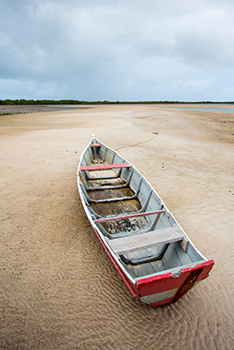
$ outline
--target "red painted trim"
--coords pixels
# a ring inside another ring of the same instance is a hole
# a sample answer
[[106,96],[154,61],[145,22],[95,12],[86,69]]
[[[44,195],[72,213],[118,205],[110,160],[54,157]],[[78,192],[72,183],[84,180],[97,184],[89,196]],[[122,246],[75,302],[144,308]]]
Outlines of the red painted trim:
[[183,273],[177,277],[173,277],[171,272],[168,273],[141,279],[137,281],[137,291],[142,297],[149,295],[163,292],[168,291],[172,289],[177,289],[181,287],[190,273],[196,270],[202,270],[197,279],[198,282],[208,277],[209,273],[214,263],[213,259],[200,264],[192,268],[187,268],[183,269]]
[[91,144],[92,149],[94,147],[101,147],[101,144]]
[[198,279],[198,281],[204,279],[209,276],[208,275],[209,271],[210,271],[214,264],[214,260],[207,260],[209,261],[205,261],[205,262],[200,264],[200,265],[190,268],[189,267],[184,269],[183,272],[185,273],[193,271],[199,268],[200,269],[204,268],[203,269],[207,267],[207,269],[203,270],[203,271],[200,275]]
[[100,219],[94,220],[95,223],[102,222],[117,220],[130,218],[137,217],[152,215],[162,213],[166,211],[162,210],[158,210],[160,211],[156,211],[141,213],[132,214],[130,215],[118,216],[114,217],[116,216],[106,218],[102,218]]
[[167,272],[169,273],[157,275],[146,278],[141,279],[137,281],[137,284],[138,286],[147,284],[148,283],[155,282],[153,281],[163,280],[172,276],[172,273],[171,272]]
[[[172,273],[170,271],[169,273],[163,274],[158,275],[149,277],[148,278],[144,278],[137,281],[138,286],[139,285],[148,283],[159,280],[171,277],[172,275]],[[205,261],[205,262],[200,264],[196,266],[191,268],[192,267],[188,267],[184,269],[183,268],[183,273],[186,273],[195,270],[199,268],[203,268],[207,266],[208,266],[212,267],[214,264],[214,260],[208,260],[210,261]]]
[[120,164],[100,164],[85,166],[80,166],[80,171],[84,171],[99,170],[113,169],[118,168],[128,168],[133,167],[128,163],[124,163]]

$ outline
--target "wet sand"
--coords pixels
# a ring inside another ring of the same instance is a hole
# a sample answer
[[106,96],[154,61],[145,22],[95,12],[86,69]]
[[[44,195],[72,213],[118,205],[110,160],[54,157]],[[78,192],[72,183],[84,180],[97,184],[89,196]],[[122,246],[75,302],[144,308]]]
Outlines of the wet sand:
[[[233,329],[234,319],[234,218],[234,114],[167,109],[149,105],[107,105],[78,110],[0,116],[0,165],[1,169],[0,228],[0,313],[0,349],[6,349],[167,349],[233,349],[234,339]],[[199,250],[208,258],[215,260],[215,265],[208,279],[202,282],[175,304],[159,308],[154,308],[133,299],[92,230],[81,205],[76,185],[76,171],[80,154],[91,138],[92,133],[135,165],[152,184]]]
[[75,110],[87,108],[89,106],[75,105],[61,105],[57,104],[59,105],[0,105],[0,116],[3,115],[7,115],[25,113],[33,113],[50,111],[71,110]]

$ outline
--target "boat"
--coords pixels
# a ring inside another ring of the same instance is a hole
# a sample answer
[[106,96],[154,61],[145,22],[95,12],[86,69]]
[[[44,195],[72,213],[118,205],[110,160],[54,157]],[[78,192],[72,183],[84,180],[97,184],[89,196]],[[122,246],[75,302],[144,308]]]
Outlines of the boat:
[[131,164],[115,151],[105,145],[93,135],[89,143],[81,155],[77,173],[77,181],[80,198],[88,219],[96,234],[111,260],[133,297],[153,306],[160,306],[176,302],[201,281],[208,277],[210,271],[214,264],[213,260],[206,259],[195,247],[157,193],[142,174]]

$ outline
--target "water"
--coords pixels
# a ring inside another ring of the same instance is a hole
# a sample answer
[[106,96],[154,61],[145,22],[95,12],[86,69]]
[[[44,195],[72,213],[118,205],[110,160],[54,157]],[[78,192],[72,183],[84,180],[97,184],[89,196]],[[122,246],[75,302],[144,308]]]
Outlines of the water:
[[62,111],[71,110],[78,110],[82,109],[89,108],[89,106],[67,105],[0,105],[0,115],[9,114],[27,113],[31,113],[51,111],[59,111],[64,110]]
[[46,105],[46,108],[51,111],[55,111],[64,110],[84,109],[88,107],[73,105]]
[[[189,110],[203,111],[207,112],[211,112],[228,113],[234,113],[234,107],[223,107],[224,105],[220,106],[204,107],[186,106],[172,106],[168,107],[165,106],[164,108],[180,109]],[[160,108],[162,107],[161,105]]]

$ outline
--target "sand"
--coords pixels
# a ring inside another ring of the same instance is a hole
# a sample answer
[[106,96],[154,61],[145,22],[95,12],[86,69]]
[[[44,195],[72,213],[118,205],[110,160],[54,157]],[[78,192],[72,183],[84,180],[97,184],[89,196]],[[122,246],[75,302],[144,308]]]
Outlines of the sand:
[[[0,116],[0,163],[1,169],[0,196],[0,349],[7,349],[170,349],[233,349],[234,339],[233,325],[234,321],[234,218],[234,114],[178,110],[152,105],[107,105],[78,110]],[[208,258],[216,261],[208,279],[201,283],[175,304],[158,308],[154,308],[133,299],[95,235],[83,210],[76,186],[76,171],[80,154],[91,138],[92,133],[135,165],[152,184],[196,246]]]

